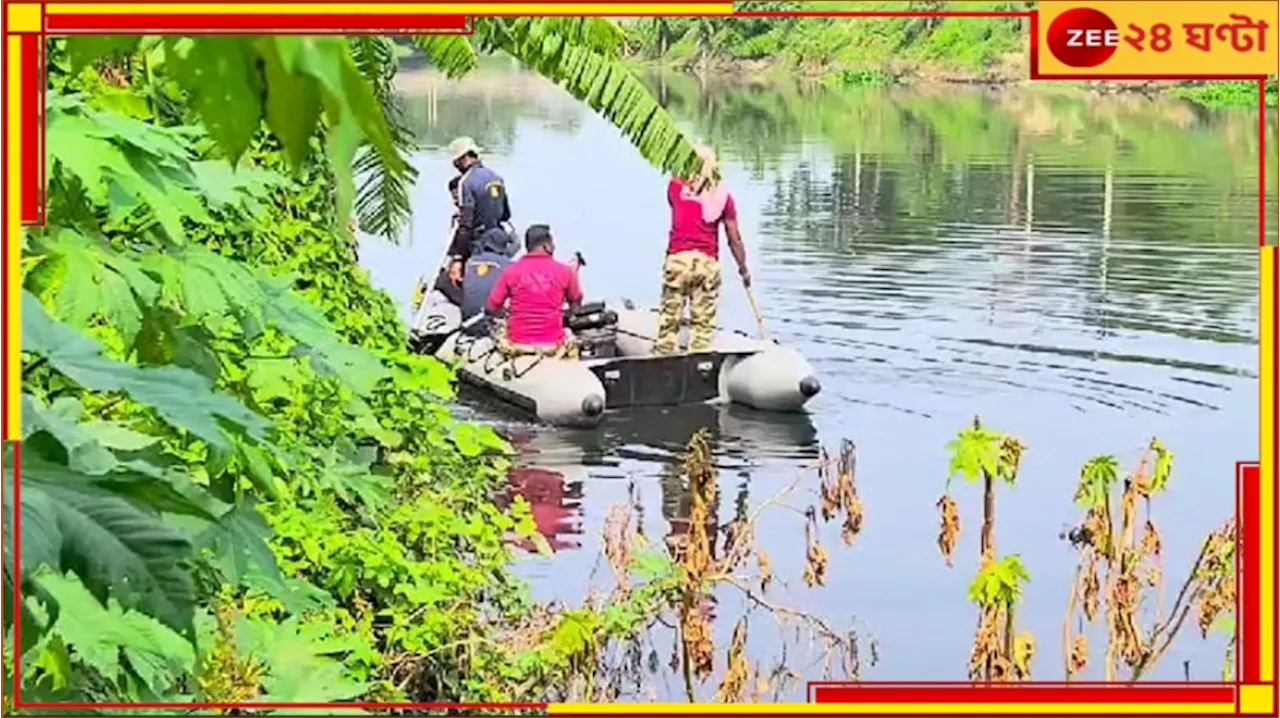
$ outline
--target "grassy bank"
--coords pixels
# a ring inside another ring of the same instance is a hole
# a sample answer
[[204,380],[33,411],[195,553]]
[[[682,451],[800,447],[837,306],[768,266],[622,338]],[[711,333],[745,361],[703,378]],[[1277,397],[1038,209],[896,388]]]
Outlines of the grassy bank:
[[[632,60],[646,65],[678,68],[698,73],[727,72],[738,76],[803,75],[840,85],[878,85],[932,83],[1011,84],[1028,81],[1027,20],[1019,17],[894,17],[872,18],[801,17],[728,17],[724,18],[642,18],[626,23]],[[913,0],[906,2],[817,2],[782,0],[737,3],[742,11],[924,11],[944,9],[954,11],[1023,11],[1036,4],[1020,0],[944,3],[937,0]],[[1257,92],[1250,82],[1126,83],[1089,83],[1088,88],[1104,91],[1169,92],[1205,107],[1252,106]],[[1275,106],[1274,81],[1268,100]]]

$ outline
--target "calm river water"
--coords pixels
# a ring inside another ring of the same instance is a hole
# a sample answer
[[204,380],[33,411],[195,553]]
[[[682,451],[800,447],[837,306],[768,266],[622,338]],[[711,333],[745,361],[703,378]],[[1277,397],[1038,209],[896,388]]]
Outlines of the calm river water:
[[[521,563],[539,598],[579,602],[594,581],[606,508],[622,501],[636,505],[644,535],[656,541],[681,530],[687,499],[669,466],[695,430],[709,426],[721,469],[721,522],[772,497],[825,447],[849,438],[858,445],[858,487],[867,512],[864,529],[851,549],[840,543],[836,521],[821,536],[831,556],[826,588],[807,589],[800,578],[805,550],[801,515],[784,509],[766,511],[757,530],[774,564],[773,599],[875,636],[877,661],[863,669],[864,679],[963,679],[976,615],[965,595],[976,565],[981,489],[957,484],[963,527],[954,570],[946,568],[935,546],[936,508],[948,470],[947,442],[977,414],[991,427],[1018,435],[1028,446],[1019,485],[998,495],[999,551],[1020,554],[1031,575],[1018,621],[1037,637],[1036,678],[1061,679],[1061,623],[1075,556],[1058,535],[1077,515],[1071,500],[1080,465],[1092,454],[1113,453],[1130,466],[1153,435],[1177,454],[1171,489],[1157,504],[1171,582],[1180,582],[1203,537],[1233,511],[1233,462],[1257,457],[1258,367],[1256,112],[1207,113],[1173,100],[1075,98],[1032,93],[819,91],[706,87],[679,76],[652,84],[679,122],[720,151],[740,212],[760,304],[771,332],[809,357],[825,385],[807,417],[780,417],[706,407],[612,418],[597,432],[566,432],[531,426],[480,402],[464,402],[467,413],[502,425],[524,452],[513,481],[522,485],[557,553]],[[604,121],[536,77],[489,71],[457,84],[415,73],[404,76],[407,107],[424,143],[411,237],[399,246],[366,241],[361,256],[377,283],[406,303],[419,273],[440,257],[450,168],[439,148],[457,134],[473,135],[509,185],[518,225],[549,222],[562,253],[583,252],[586,291],[607,299],[656,300],[666,227],[665,181]],[[1193,678],[1216,679],[1226,643],[1188,632],[1152,677],[1181,679],[1187,660]],[[771,661],[785,641],[759,611],[748,641],[752,657]],[[720,318],[730,328],[754,328],[741,287],[727,280]],[[726,591],[715,611],[719,666],[742,601]],[[790,668],[810,679],[820,674],[793,645]],[[679,681],[659,674],[657,696],[680,699]],[[804,508],[817,479],[807,477],[789,503]],[[656,647],[665,665],[670,638]]]

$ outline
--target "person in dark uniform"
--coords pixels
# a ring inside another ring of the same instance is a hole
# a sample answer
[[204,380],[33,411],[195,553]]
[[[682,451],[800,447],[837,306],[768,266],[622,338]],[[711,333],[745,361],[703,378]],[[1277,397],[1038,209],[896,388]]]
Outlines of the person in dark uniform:
[[[482,238],[464,264],[464,275],[461,288],[462,298],[460,305],[463,323],[484,312],[485,304],[500,276],[511,261],[508,244],[505,236],[497,233],[487,233]],[[465,327],[464,332],[472,336],[485,336],[490,333],[491,324],[487,316]]]
[[466,260],[473,254],[478,253],[481,247],[506,247],[510,257],[518,246],[516,237],[504,226],[512,217],[504,181],[498,174],[483,164],[479,157],[481,150],[470,137],[461,137],[450,143],[449,150],[454,166],[461,174],[459,189],[459,217],[456,231],[449,249],[448,280],[455,285],[462,284]]
[[[445,263],[437,272],[434,282],[434,289],[440,292],[454,305],[461,307],[463,303],[464,298],[461,286],[449,280],[449,263]],[[451,237],[456,235],[457,227],[460,211],[459,189],[462,177],[458,175],[450,179],[447,189],[452,209],[450,220],[451,228]],[[428,275],[424,275],[414,292],[412,303],[415,311],[424,299],[427,289]]]

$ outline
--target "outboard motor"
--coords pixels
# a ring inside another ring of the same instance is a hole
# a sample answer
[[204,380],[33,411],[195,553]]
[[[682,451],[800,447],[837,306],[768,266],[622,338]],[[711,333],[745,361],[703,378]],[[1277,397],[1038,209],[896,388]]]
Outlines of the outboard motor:
[[579,355],[581,359],[610,358],[617,356],[617,326],[618,318],[617,313],[607,309],[604,301],[595,301],[582,304],[575,309],[565,310],[565,325],[574,335],[579,346]]

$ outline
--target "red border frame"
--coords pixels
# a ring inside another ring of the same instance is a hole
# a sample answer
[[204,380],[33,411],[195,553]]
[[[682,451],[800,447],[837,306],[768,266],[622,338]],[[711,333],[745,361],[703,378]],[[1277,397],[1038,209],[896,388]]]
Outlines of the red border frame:
[[[1078,682],[1029,682],[1016,688],[980,686],[961,681],[931,682],[865,682],[854,684],[821,682],[809,684],[809,698],[815,702],[852,701],[928,703],[997,702],[1054,703],[1059,701],[1125,703],[1168,702],[1235,702],[1239,712],[1239,685],[1260,683],[1260,641],[1255,631],[1239,631],[1260,609],[1261,588],[1254,573],[1243,569],[1251,554],[1246,547],[1259,532],[1260,466],[1255,462],[1241,462],[1236,465],[1239,557],[1237,680],[1233,683],[1143,683],[1137,686]],[[86,14],[45,15],[41,32],[21,35],[22,67],[20,98],[22,115],[42,117],[45,98],[43,40],[46,34],[138,33],[159,34],[187,34],[203,30],[213,34],[292,33],[327,34],[325,30],[347,34],[399,33],[468,34],[472,31],[471,17],[459,15],[361,14],[278,14],[264,15],[174,14],[112,15]],[[14,707],[32,709],[124,708],[185,709],[355,708],[391,710],[487,709],[491,710],[546,709],[546,703],[127,703],[23,702],[20,693],[21,671],[20,656],[15,656]],[[1045,75],[1039,72],[1039,11],[1028,11],[848,12],[742,12],[734,15],[755,17],[1028,17],[1031,80],[1179,80],[1185,75]],[[23,225],[42,225],[45,219],[43,190],[45,174],[42,125],[39,121],[22,126],[21,177],[24,190],[20,212]],[[1259,159],[1258,175],[1259,246],[1266,244],[1266,132],[1265,75],[1222,75],[1195,78],[1258,81]],[[14,441],[14,505],[20,503],[20,442]],[[15,563],[20,555],[20,511],[14,511]],[[281,4],[315,4],[306,0],[275,0]],[[8,434],[7,402],[1,420]],[[165,0],[134,0],[140,4],[160,3]],[[2,99],[7,122],[8,94]],[[15,622],[15,642],[20,636],[20,624]],[[9,157],[6,133],[3,154]],[[557,713],[561,715],[595,715],[590,713]],[[8,322],[7,297],[3,321]],[[3,258],[7,277],[8,251]],[[1276,683],[1271,683],[1274,707]],[[516,17],[522,13],[494,13]],[[15,595],[15,611],[22,598]],[[5,14],[5,36],[10,35]]]

